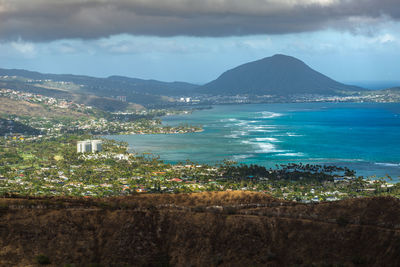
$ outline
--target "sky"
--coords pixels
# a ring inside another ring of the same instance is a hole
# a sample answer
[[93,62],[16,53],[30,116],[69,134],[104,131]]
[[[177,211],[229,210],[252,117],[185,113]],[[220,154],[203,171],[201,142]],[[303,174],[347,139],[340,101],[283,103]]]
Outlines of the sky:
[[342,82],[369,82],[373,81],[400,82],[400,3],[396,0],[183,0],[0,0],[0,68],[17,68],[50,73],[69,73],[103,77],[117,75],[166,81],[183,81],[201,84],[211,81],[227,70],[241,64],[277,54],[291,55],[300,59],[313,68],[330,77]]

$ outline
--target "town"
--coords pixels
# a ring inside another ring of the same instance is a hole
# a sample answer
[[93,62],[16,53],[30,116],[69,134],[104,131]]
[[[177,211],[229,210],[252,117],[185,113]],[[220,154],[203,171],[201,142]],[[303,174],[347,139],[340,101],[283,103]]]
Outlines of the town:
[[267,103],[296,103],[319,102],[341,102],[362,103],[366,102],[375,103],[396,103],[400,102],[400,89],[386,89],[388,90],[374,91],[370,91],[346,95],[331,96],[315,94],[302,94],[285,96],[275,95],[234,95],[230,96],[226,95],[200,95],[189,97],[185,96],[181,96],[175,99],[177,105],[189,105],[194,106],[201,105],[224,104],[244,104]]
[[[102,135],[115,134],[170,134],[196,132],[203,131],[200,126],[183,125],[173,126],[163,126],[159,117],[169,115],[180,113],[188,113],[189,111],[183,110],[179,111],[163,110],[140,110],[122,113],[120,112],[112,113],[104,111],[88,106],[61,99],[46,96],[7,89],[0,89],[0,98],[5,102],[9,100],[18,100],[18,102],[11,102],[11,104],[23,106],[29,104],[34,105],[40,103],[39,107],[43,109],[44,114],[37,112],[39,114],[34,114],[18,112],[18,107],[14,108],[15,112],[7,113],[4,111],[0,110],[0,119],[7,120],[0,124],[0,133],[12,135],[20,135],[36,133],[39,135],[49,135],[58,136],[65,133],[92,134]],[[20,129],[16,132],[16,123],[30,127],[25,131]],[[36,132],[31,130],[36,128]],[[30,105],[28,108],[33,109]]]
[[106,139],[94,139],[89,135],[65,135],[57,137],[51,136],[17,138],[5,137],[0,140],[0,196],[66,196],[105,197],[149,193],[182,193],[212,191],[231,191],[236,190],[261,192],[278,198],[306,203],[310,202],[331,201],[355,197],[388,195],[400,197],[400,185],[388,183],[385,178],[367,180],[356,176],[354,172],[346,168],[327,166],[294,164],[277,166],[276,170],[254,165],[238,165],[234,162],[228,161],[213,165],[199,164],[188,161],[173,165],[165,163],[154,155],[129,153],[127,144]]
[[[209,165],[188,161],[173,165],[168,164],[151,154],[138,154],[124,143],[101,138],[102,135],[121,134],[180,134],[202,131],[202,127],[189,125],[167,126],[162,124],[160,117],[191,112],[191,110],[149,109],[111,113],[89,106],[62,99],[8,89],[0,89],[0,97],[6,105],[21,104],[30,108],[40,105],[38,115],[29,108],[29,114],[16,108],[10,113],[1,113],[0,124],[0,133],[5,137],[0,140],[0,195],[41,196],[68,196],[105,197],[144,193],[182,193],[210,191],[231,191],[236,190],[261,192],[279,198],[306,203],[324,201],[333,201],[354,197],[388,195],[400,197],[400,185],[388,183],[388,176],[369,180],[356,176],[355,172],[343,167],[294,164],[276,166],[273,170],[255,165],[239,165],[231,160]],[[181,98],[177,100],[187,105],[198,105],[200,99],[195,98]],[[327,98],[318,99],[313,96],[314,101],[345,101],[345,99]],[[246,102],[248,98],[237,96],[229,100]]]

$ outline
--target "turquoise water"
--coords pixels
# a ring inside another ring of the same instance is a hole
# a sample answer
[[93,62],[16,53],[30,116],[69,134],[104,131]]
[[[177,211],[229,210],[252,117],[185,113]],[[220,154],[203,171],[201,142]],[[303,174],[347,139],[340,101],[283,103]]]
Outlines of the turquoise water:
[[189,115],[170,116],[163,119],[163,124],[174,125],[184,123],[204,126],[204,132],[187,134],[111,136],[111,138],[128,142],[131,149],[139,153],[148,152],[158,155],[167,162],[175,163],[188,159],[202,163],[213,163],[227,159],[249,164],[259,164],[269,167],[290,162],[320,164],[332,164],[346,166],[357,171],[357,175],[370,176],[375,175],[380,176],[389,175],[397,180],[400,175],[400,104],[344,103],[300,103],[296,104],[265,104],[243,105],[218,105],[209,110],[197,111]]

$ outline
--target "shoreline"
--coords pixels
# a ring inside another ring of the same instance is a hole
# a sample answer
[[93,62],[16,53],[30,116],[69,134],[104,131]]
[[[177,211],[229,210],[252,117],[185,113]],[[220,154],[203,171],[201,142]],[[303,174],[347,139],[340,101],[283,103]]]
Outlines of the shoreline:
[[[284,163],[293,162],[308,164],[334,164],[338,166],[347,166],[356,171],[357,175],[361,175],[365,178],[376,176],[383,177],[388,174],[395,180],[390,183],[395,183],[400,180],[399,170],[400,166],[397,162],[393,162],[389,159],[384,159],[376,158],[375,160],[367,159],[360,163],[337,161],[332,156],[326,155],[327,160],[323,162],[308,161],[307,158],[280,159],[270,158],[270,156],[266,157],[264,163],[260,163],[260,159],[251,160],[236,159],[235,162],[246,164],[255,164],[265,166],[270,166],[272,162],[277,164]],[[222,153],[214,160],[211,154],[208,158],[201,154],[198,157],[196,152],[193,157],[193,152],[188,151],[188,153],[185,152],[185,158],[197,162],[202,163],[215,164],[224,160],[224,159],[233,160],[232,156],[236,155],[238,151],[233,151],[222,160],[217,158],[224,154],[229,154],[222,151],[218,151]],[[175,148],[171,147],[166,150],[163,149],[162,142],[156,141],[158,138],[154,139],[155,143],[158,143],[158,150],[153,152],[160,156],[165,161],[169,163],[176,163],[185,159],[179,159],[179,155],[167,156],[172,153]],[[185,116],[177,115],[177,118],[166,122],[179,123],[183,121],[187,121],[190,123],[206,123],[196,118],[195,120],[191,120],[192,114],[189,118],[188,114],[181,114]],[[199,135],[200,143],[194,143],[191,145],[196,146],[201,145],[201,139],[213,138],[217,135],[210,135],[208,131],[205,135]],[[140,138],[133,142],[139,144],[140,142],[143,149],[151,138],[144,139],[143,144]],[[183,137],[188,145],[195,141],[193,137]],[[231,105],[222,104],[211,106],[214,110],[213,114],[219,110],[217,106],[233,106]],[[172,138],[171,142],[179,144],[179,138]],[[375,103],[378,105],[392,105],[395,103]],[[356,106],[361,105],[369,105],[369,103],[354,103]],[[273,105],[276,107],[271,110],[278,113],[283,111],[275,110],[277,105]],[[380,164],[383,162],[389,162],[391,166]],[[194,131],[192,132],[200,133],[205,131],[203,128],[202,130]],[[348,108],[352,108],[347,106],[348,102],[342,104]],[[176,133],[162,133],[163,134],[171,134],[171,137]],[[242,153],[251,153],[251,151],[245,151]],[[336,107],[337,103],[330,104]],[[243,111],[248,112],[247,107]],[[138,134],[133,134],[131,136],[138,136]],[[167,138],[163,142],[169,142]],[[242,106],[249,106],[249,104],[245,104]],[[164,116],[167,120],[169,116]],[[125,136],[129,136],[130,134],[124,134]],[[266,105],[265,107],[270,107],[270,105]],[[210,152],[208,153],[212,153],[212,146]],[[151,146],[151,142],[150,140],[149,146]],[[282,109],[281,106],[277,109]],[[139,134],[140,135],[148,135],[146,134]],[[284,142],[289,142],[289,139]],[[310,104],[314,106],[315,103]],[[161,133],[154,133],[158,135]],[[255,157],[261,157],[261,155]],[[204,153],[204,151],[199,153]]]
[[[199,130],[183,132],[164,132],[146,133],[132,133],[134,132],[128,133],[123,132],[119,133],[109,134],[107,135],[117,135],[115,136],[122,135],[161,135],[176,134],[180,134],[197,133],[204,132],[204,129],[199,129]],[[104,136],[104,134],[98,134],[100,135],[95,135],[98,136]]]

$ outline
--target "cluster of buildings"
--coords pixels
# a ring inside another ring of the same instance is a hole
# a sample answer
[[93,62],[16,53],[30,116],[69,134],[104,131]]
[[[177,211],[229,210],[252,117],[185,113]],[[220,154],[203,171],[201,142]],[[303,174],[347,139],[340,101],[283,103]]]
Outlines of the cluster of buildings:
[[181,98],[177,99],[178,102],[185,103],[192,103],[197,104],[201,101],[198,99],[194,99],[190,97],[179,97]]
[[127,102],[127,100],[126,96],[118,96],[116,97],[117,99],[118,100],[122,102]]
[[18,91],[10,89],[0,89],[0,96],[10,98],[10,99],[21,100],[26,101],[32,103],[41,103],[46,104],[50,106],[66,109],[68,108],[72,109],[76,108],[85,109],[90,109],[93,107],[82,105],[84,104],[78,104],[74,102],[68,101],[64,99],[58,99],[53,97],[49,97],[37,94],[36,94],[25,92]]
[[371,91],[367,91],[361,94],[347,95],[341,95],[331,96],[315,94],[299,94],[283,96],[285,95],[237,95],[197,95],[195,99],[185,96],[176,98],[176,103],[193,104],[235,104],[250,103],[254,104],[259,103],[289,103],[296,102],[294,103],[317,102],[351,102],[360,103],[364,102],[379,103],[383,103],[400,102],[400,89],[393,89],[391,90]]
[[77,153],[92,153],[101,152],[102,150],[102,141],[100,140],[86,140],[84,141],[78,141],[77,144]]

